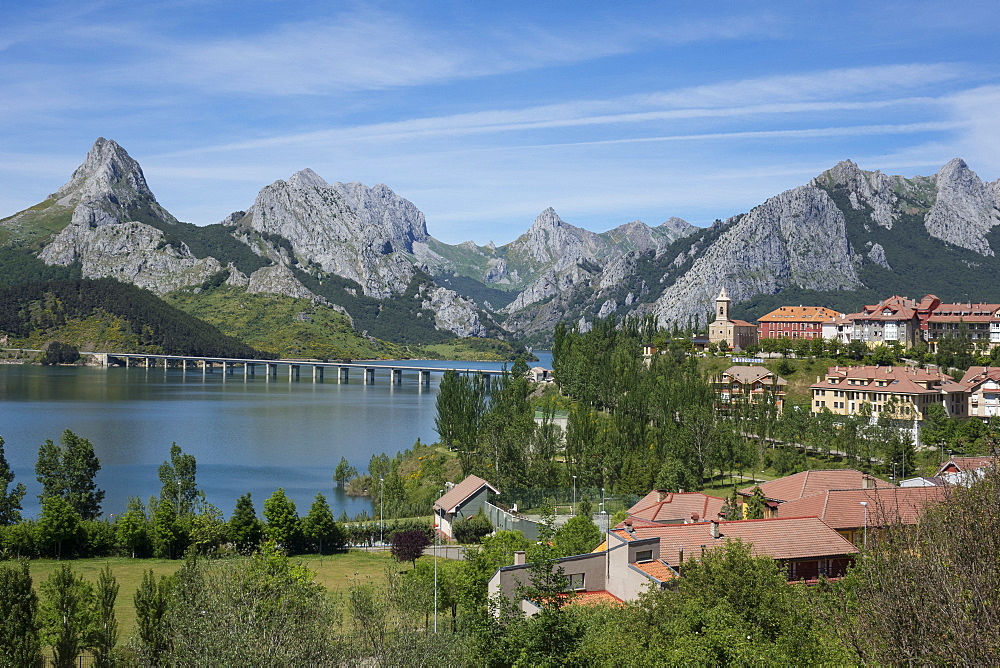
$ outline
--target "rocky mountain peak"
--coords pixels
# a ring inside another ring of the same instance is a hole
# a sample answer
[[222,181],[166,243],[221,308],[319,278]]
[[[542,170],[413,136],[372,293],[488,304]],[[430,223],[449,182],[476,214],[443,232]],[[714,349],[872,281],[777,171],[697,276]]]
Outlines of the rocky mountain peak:
[[84,161],[73,173],[69,181],[56,191],[54,197],[63,205],[70,205],[85,201],[99,200],[113,194],[125,192],[132,197],[141,197],[155,199],[149,188],[140,165],[123,148],[114,141],[99,137],[89,151]]
[[329,185],[325,180],[308,167],[297,172],[290,177],[288,181],[289,185],[296,188],[325,187]]
[[1000,203],[997,190],[984,184],[961,158],[955,158],[943,166],[935,176],[937,194],[934,204],[928,212],[924,221],[928,233],[948,243],[972,250],[985,256],[995,255],[985,235],[1000,222]]

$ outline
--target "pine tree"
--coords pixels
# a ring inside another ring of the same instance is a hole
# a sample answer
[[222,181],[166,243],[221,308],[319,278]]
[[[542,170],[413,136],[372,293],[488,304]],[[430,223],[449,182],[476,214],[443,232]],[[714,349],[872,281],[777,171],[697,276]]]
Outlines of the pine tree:
[[136,623],[141,651],[147,660],[143,665],[160,665],[160,658],[167,649],[168,642],[163,625],[163,619],[167,612],[173,581],[162,575],[158,582],[151,569],[144,574],[143,579],[134,596],[134,605],[136,612]]
[[308,513],[301,521],[302,533],[315,547],[317,552],[321,554],[328,554],[343,547],[345,542],[343,533],[335,521],[324,494],[318,493]]
[[247,554],[259,545],[262,535],[261,525],[253,505],[250,492],[243,495],[238,499],[232,516],[228,524],[228,538],[236,547],[239,552]]
[[272,541],[280,548],[290,553],[294,552],[297,548],[300,535],[300,521],[296,509],[295,503],[285,495],[283,488],[278,488],[264,503],[264,508],[263,512],[266,522],[264,533],[268,540]]

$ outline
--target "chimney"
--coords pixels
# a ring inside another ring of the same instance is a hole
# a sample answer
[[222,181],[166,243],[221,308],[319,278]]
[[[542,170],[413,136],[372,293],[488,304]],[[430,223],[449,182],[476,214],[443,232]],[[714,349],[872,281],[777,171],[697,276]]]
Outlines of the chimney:
[[455,486],[455,483],[451,482],[446,482],[445,485],[446,490],[449,491]]
[[874,485],[873,486],[873,481],[870,476],[866,475],[862,477],[862,486],[861,488],[866,490],[868,489],[872,489]]
[[684,561],[684,547],[682,546],[677,549],[679,550],[678,551],[679,561],[678,560],[679,565],[682,565]]
[[720,526],[718,520],[711,520],[710,525],[710,534],[713,539],[718,539],[721,535],[720,530]]
[[657,490],[658,496],[658,502],[662,502],[665,501],[669,493],[663,490]]
[[678,493],[684,493],[684,489],[683,488],[679,488]]
[[514,565],[522,565],[526,563],[526,551],[514,551]]

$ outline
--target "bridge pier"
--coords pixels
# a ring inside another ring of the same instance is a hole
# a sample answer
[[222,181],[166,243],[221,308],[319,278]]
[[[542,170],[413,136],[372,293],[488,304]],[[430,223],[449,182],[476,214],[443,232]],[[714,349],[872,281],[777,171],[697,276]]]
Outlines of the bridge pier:
[[290,382],[294,377],[295,381],[299,379],[300,371],[300,365],[294,364],[289,364],[289,378]]
[[349,383],[349,367],[338,367],[338,383]]
[[276,378],[277,374],[277,364],[273,363],[267,363],[267,376]]
[[312,374],[313,380],[315,383],[318,379],[321,383],[324,378],[324,367],[317,365],[313,365],[312,370]]
[[397,385],[402,384],[402,380],[403,370],[401,369],[391,369],[391,379],[392,383]]
[[364,380],[365,384],[374,384],[375,380],[375,369],[370,367],[364,369]]
[[419,373],[420,378],[419,379],[421,385],[429,387],[431,378],[431,372],[428,370],[421,370]]
[[481,372],[480,376],[483,382],[483,385],[486,390],[489,391],[491,386],[492,375],[488,373]]

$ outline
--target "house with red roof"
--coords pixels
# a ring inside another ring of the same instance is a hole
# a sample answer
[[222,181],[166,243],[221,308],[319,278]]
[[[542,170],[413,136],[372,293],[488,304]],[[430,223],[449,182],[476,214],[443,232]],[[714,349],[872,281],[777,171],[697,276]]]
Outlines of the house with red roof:
[[888,486],[865,489],[834,489],[782,503],[778,508],[778,517],[796,517],[809,516],[816,517],[855,545],[863,545],[865,531],[887,526],[916,524],[928,505],[943,500],[947,494],[947,489],[941,486],[899,487]]
[[921,327],[917,312],[919,305],[917,301],[896,294],[876,304],[864,306],[860,312],[845,316],[852,322],[851,341],[861,341],[872,347],[881,344],[897,342],[907,348],[912,347],[921,335]]
[[937,476],[943,478],[947,484],[968,486],[983,476],[988,468],[996,465],[997,459],[992,456],[974,456],[972,457],[953,457],[943,464],[939,469]]
[[1000,367],[993,367],[973,366],[968,369],[959,383],[964,386],[968,400],[967,415],[987,423],[993,417],[1000,416]]
[[774,509],[780,504],[836,489],[866,489],[892,487],[889,483],[854,469],[807,470],[745,488],[738,492],[744,503],[753,495],[755,487],[759,486],[766,499],[774,504]]
[[724,504],[723,499],[698,492],[669,492],[661,490],[653,490],[628,509],[627,513],[630,519],[662,524],[673,524],[712,519],[716,519],[721,511]]
[[711,381],[716,394],[719,407],[724,409],[732,404],[743,402],[756,404],[771,401],[779,414],[782,410],[786,391],[787,381],[765,367],[749,365],[735,365],[727,369]]
[[[785,568],[789,582],[816,582],[820,577],[836,578],[842,576],[858,551],[853,544],[816,517],[795,517],[759,520],[714,521],[683,524],[662,524],[641,520],[628,522],[610,531],[605,544],[592,553],[559,559],[553,567],[562,569],[571,591],[605,599],[631,601],[650,588],[666,588],[683,575],[681,569],[685,561],[701,559],[706,552],[731,540],[739,540],[749,545],[752,555],[774,558]],[[530,567],[523,552],[517,552],[514,565],[498,569],[489,582],[489,595],[501,594],[512,600],[518,600],[522,610],[529,614],[539,611],[538,603],[519,599],[519,588],[530,583]]]

